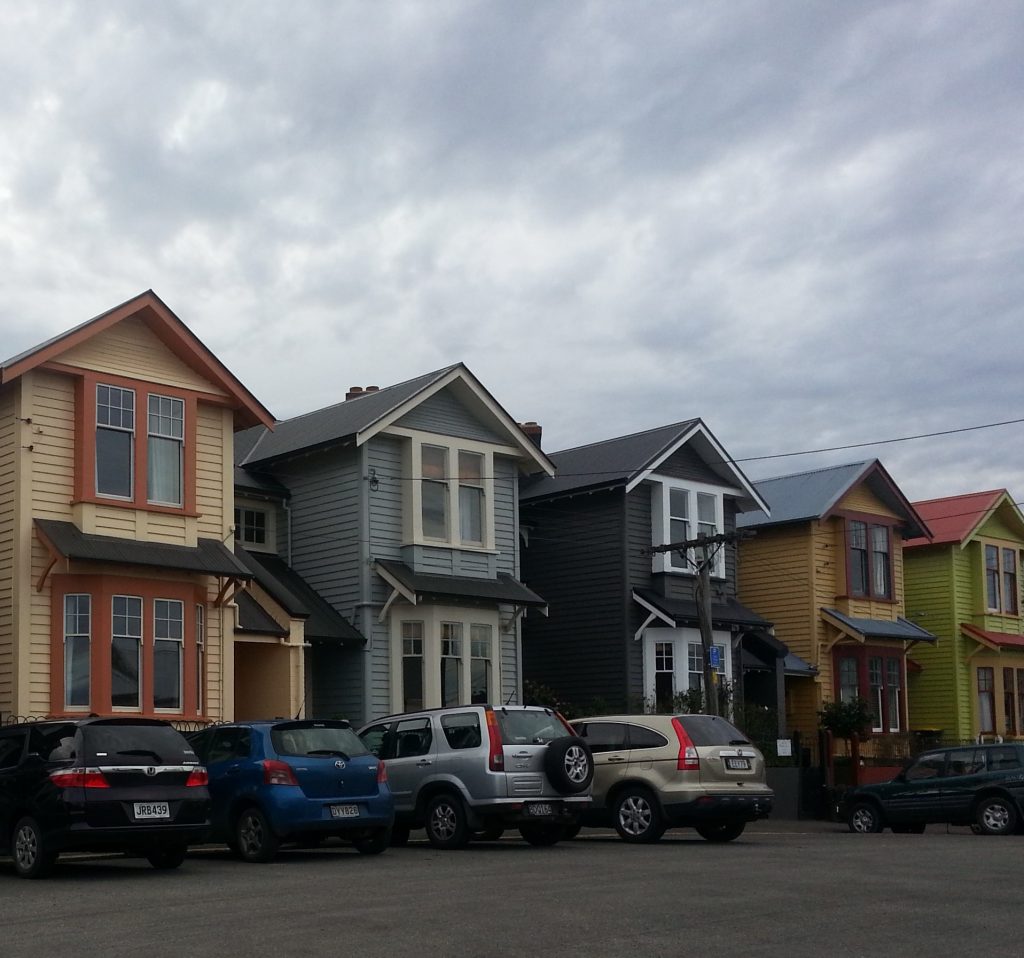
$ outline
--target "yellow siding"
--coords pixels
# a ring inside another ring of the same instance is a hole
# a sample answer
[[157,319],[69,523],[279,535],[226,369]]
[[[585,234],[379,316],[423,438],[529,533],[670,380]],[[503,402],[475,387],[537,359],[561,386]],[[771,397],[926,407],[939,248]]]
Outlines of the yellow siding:
[[109,373],[189,389],[224,395],[223,391],[215,387],[168,349],[154,333],[138,318],[129,318],[60,355],[61,363]]
[[74,428],[75,397],[73,380],[69,377],[37,370],[25,375],[23,382],[26,391],[30,390],[32,399],[28,415],[33,421],[26,426],[30,449],[25,450],[31,461],[31,508],[33,517],[72,520],[72,509],[75,441]]
[[[994,676],[995,729],[997,733],[1006,736],[1008,732],[1004,702],[1003,668],[1024,669],[1024,652],[992,652],[985,650],[971,657],[969,669],[970,707],[964,711],[969,712],[970,724],[965,737],[975,738],[978,734],[980,725],[977,690],[977,668],[982,667],[992,667]],[[1019,730],[1012,738],[1021,737]]]
[[197,510],[200,514],[198,529],[200,536],[224,540],[233,522],[233,485],[227,479],[231,474],[230,468],[233,458],[233,424],[231,411],[201,403],[198,407],[197,436],[197,474],[196,478]]
[[20,427],[16,420],[15,391],[18,385],[3,387],[0,393],[0,716],[13,710],[13,675],[15,667],[13,597],[15,513],[15,451]]
[[104,535],[118,536],[130,538],[140,538],[138,526],[141,518],[135,510],[111,506],[97,505],[91,511],[93,518],[93,524],[91,529],[83,527],[83,531]]
[[864,482],[856,487],[850,490],[838,503],[837,509],[841,510],[859,512],[877,516],[882,516],[899,519],[899,515],[880,500]]

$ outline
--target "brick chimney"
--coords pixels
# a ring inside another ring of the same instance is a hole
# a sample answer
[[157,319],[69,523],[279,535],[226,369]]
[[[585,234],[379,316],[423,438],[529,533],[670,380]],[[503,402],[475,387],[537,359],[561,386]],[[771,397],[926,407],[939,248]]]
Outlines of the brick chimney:
[[536,421],[530,421],[519,424],[520,428],[539,450],[543,447],[541,445],[542,435],[542,427]]
[[360,397],[365,394],[362,386],[351,386],[345,396],[345,402]]

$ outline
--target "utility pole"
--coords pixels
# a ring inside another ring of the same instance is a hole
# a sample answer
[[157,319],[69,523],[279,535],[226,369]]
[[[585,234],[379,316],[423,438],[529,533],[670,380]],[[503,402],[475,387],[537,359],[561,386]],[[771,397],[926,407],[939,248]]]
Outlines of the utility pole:
[[[697,538],[652,547],[651,553],[680,552],[697,570],[696,601],[699,629],[701,637],[703,674],[703,697],[704,713],[714,715],[719,715],[719,691],[716,671],[712,665],[713,636],[711,602],[711,566],[719,549],[728,543],[732,543],[752,535],[749,530],[709,535],[699,534]],[[695,561],[688,551],[694,548],[700,548],[700,559]]]

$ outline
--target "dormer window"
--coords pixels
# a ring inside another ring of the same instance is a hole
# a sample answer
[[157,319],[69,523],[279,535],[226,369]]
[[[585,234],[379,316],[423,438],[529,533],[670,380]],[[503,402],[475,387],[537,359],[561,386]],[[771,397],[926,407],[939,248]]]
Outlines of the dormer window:
[[[711,487],[663,477],[652,484],[652,541],[654,545],[691,541],[700,536],[713,536],[724,532],[724,502],[722,493]],[[654,571],[661,572],[696,574],[700,557],[700,549],[693,547],[687,550],[656,553],[654,557]],[[711,575],[720,578],[725,576],[724,552],[722,546],[715,546]]]

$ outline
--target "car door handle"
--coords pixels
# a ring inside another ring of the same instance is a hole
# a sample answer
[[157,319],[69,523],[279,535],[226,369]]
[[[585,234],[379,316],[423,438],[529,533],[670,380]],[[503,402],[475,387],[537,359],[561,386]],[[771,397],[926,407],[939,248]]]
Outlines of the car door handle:
[[618,756],[612,756],[607,759],[607,763],[623,763],[627,761],[626,757]]
[[527,751],[523,751],[514,754],[513,757],[518,759],[522,759],[529,758],[531,753]]
[[417,767],[429,766],[433,761],[429,759],[422,759],[416,763]]

